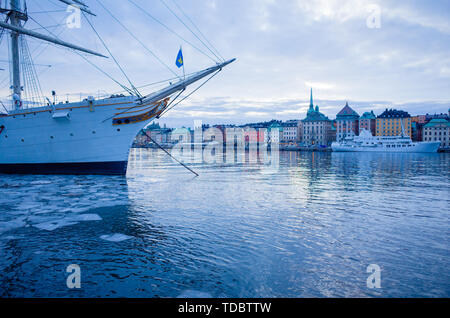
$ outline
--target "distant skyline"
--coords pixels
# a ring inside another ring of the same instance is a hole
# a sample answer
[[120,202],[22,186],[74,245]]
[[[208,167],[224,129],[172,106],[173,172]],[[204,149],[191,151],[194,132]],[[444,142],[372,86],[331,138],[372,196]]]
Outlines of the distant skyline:
[[[190,99],[169,113],[159,123],[175,126],[192,126],[194,120],[199,119],[207,123],[243,123],[270,120],[304,119],[309,103],[309,89],[313,87],[315,103],[328,118],[333,118],[346,102],[359,113],[372,110],[379,114],[386,108],[404,109],[413,115],[419,114],[448,112],[450,102],[450,1],[442,0],[431,1],[419,0],[404,1],[374,0],[193,0],[187,1],[175,0],[225,58],[237,58],[236,62],[228,67]],[[120,88],[78,56],[65,49],[41,45],[31,38],[29,42],[37,68],[44,94],[50,96],[51,90],[56,90],[62,100],[69,93],[72,99],[81,92],[94,95],[119,92]],[[100,1],[160,58],[177,74],[182,73],[174,64],[179,48],[182,44],[187,73],[212,65],[212,61],[166,30],[127,1]],[[99,4],[98,0],[85,0],[97,17],[92,20],[98,31],[136,86],[144,85],[174,76],[132,38]],[[69,14],[63,11],[67,8],[55,0],[36,1],[28,0],[27,5],[30,15],[64,40],[105,53],[103,46],[83,17],[80,29],[68,29],[63,23]],[[177,10],[173,0],[134,1],[198,47],[203,45],[165,8],[164,3]],[[0,45],[0,70],[0,95],[3,99],[8,95],[7,46],[4,38]],[[126,82],[111,59],[88,58],[116,78]],[[28,20],[26,27],[45,33],[33,20]],[[46,15],[41,11],[64,10]]]
[[[172,115],[155,121],[162,125],[166,123],[168,127],[193,127],[194,121],[198,119],[202,120],[204,124],[235,124],[240,125],[250,123],[269,121],[274,119],[283,121],[292,120],[300,120],[305,119],[309,105],[309,100],[286,100],[275,104],[265,105],[260,102],[255,103],[263,108],[272,105],[279,109],[272,113],[268,112],[264,113],[260,112],[252,114],[252,106],[249,101],[242,106],[233,105],[232,101],[225,107],[230,110],[213,118],[204,116],[211,107],[202,107],[201,103],[185,106],[173,112]],[[356,111],[360,116],[365,112],[374,111],[375,115],[380,115],[384,110],[393,108],[409,112],[411,116],[419,115],[448,113],[450,103],[424,102],[415,103],[395,104],[384,101],[367,102],[359,101],[352,101],[322,100],[314,98],[314,105],[319,107],[320,111],[330,118],[329,119],[334,120],[338,112],[344,107],[347,101],[350,107]],[[243,111],[243,116],[239,116],[239,111]],[[232,117],[232,113],[237,117]],[[414,109],[418,111],[410,111]]]

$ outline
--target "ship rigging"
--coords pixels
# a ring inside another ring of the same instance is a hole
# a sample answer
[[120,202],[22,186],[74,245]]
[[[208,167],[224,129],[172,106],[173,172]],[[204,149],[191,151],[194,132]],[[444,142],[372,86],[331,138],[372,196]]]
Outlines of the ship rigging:
[[[28,47],[27,38],[32,38],[69,49],[80,56],[88,63],[119,86],[123,92],[136,97],[140,103],[155,101],[175,94],[184,93],[188,86],[215,72],[220,72],[223,67],[234,61],[234,59],[226,61],[176,1],[172,0],[173,4],[172,9],[164,0],[160,0],[163,5],[199,42],[206,50],[186,39],[163,22],[158,19],[133,0],[128,0],[131,6],[135,7],[139,12],[152,19],[189,46],[215,62],[214,66],[199,72],[189,74],[186,78],[179,75],[158,56],[129,28],[118,18],[112,12],[101,0],[95,0],[99,7],[103,9],[107,14],[151,56],[174,76],[169,79],[157,82],[156,84],[163,83],[172,84],[174,79],[180,81],[175,85],[170,85],[156,94],[152,93],[147,95],[142,95],[138,89],[151,86],[153,84],[146,84],[136,87],[122,66],[115,57],[105,41],[98,32],[90,18],[96,16],[84,1],[58,0],[64,5],[71,6],[80,11],[82,15],[108,54],[100,53],[90,49],[61,40],[57,34],[41,24],[28,13],[26,0],[11,0],[7,1],[0,1],[0,13],[6,17],[0,23],[0,45],[8,30],[10,35],[10,68],[11,92],[10,99],[13,105],[13,111],[48,103],[48,97],[44,97],[30,48]],[[88,55],[104,58],[110,58],[115,64],[128,83],[127,85],[116,79],[89,59]],[[49,34],[44,34],[25,27],[30,20],[37,24],[39,30],[44,30]],[[175,12],[174,8],[178,9],[180,13]],[[60,22],[57,26],[64,26]],[[46,13],[45,10],[37,13]],[[5,82],[5,78],[0,84]]]
[[[0,14],[5,18],[0,20],[0,45],[6,37],[8,41],[10,77],[0,82],[0,86],[9,79],[11,92],[6,103],[1,102],[3,109],[0,113],[0,124],[3,128],[0,138],[0,173],[101,174],[126,174],[129,149],[136,134],[152,120],[162,116],[195,93],[220,72],[236,59],[225,60],[182,8],[173,0],[171,6],[164,0],[160,0],[162,6],[194,36],[200,44],[196,46],[153,15],[135,1],[128,0],[131,7],[156,22],[192,48],[214,61],[214,65],[197,72],[185,74],[183,61],[183,75],[178,74],[143,41],[120,19],[113,14],[111,7],[106,5],[100,0],[92,0],[108,15],[153,58],[172,74],[171,78],[138,86],[134,84],[125,67],[121,64],[95,26],[92,19],[98,16],[84,1],[61,0],[57,2],[78,10],[82,18],[90,27],[106,53],[62,40],[57,32],[49,29],[62,23],[51,26],[44,26],[30,14],[25,0],[0,0]],[[97,99],[92,95],[77,102],[57,102],[57,93],[52,89],[52,100],[44,95],[36,68],[40,64],[34,64],[33,59],[43,51],[37,53],[28,46],[28,39],[68,49],[76,54],[121,88],[119,92]],[[113,62],[127,83],[122,83],[103,68],[94,63],[89,57],[107,59]],[[187,90],[196,82],[200,84],[191,91]],[[44,14],[51,11],[42,10],[33,14]],[[144,94],[143,89],[153,88],[151,92]],[[34,29],[30,27],[30,21],[38,26]],[[156,85],[163,86],[155,90]]]

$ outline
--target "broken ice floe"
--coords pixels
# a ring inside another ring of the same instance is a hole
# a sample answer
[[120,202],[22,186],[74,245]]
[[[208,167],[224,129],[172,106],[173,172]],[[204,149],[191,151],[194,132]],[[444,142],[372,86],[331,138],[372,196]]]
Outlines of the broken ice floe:
[[134,238],[133,237],[118,233],[114,233],[116,234],[106,235],[104,235],[100,236],[101,239],[112,242],[121,242],[127,240]]
[[32,225],[35,227],[39,229],[49,231],[53,231],[57,229],[62,227],[74,225],[78,224],[78,222],[73,222],[65,220],[58,220],[56,221],[46,222],[38,224]]
[[103,219],[97,214],[82,214],[75,216],[71,217],[72,220],[83,221],[100,221]]
[[20,228],[26,226],[25,217],[21,217],[14,220],[9,221],[5,222],[0,222],[0,233],[6,232],[15,229]]
[[32,225],[35,227],[42,230],[52,231],[62,227],[74,225],[78,224],[79,222],[92,221],[99,221],[103,219],[98,215],[96,214],[79,214],[81,215],[76,215],[70,216],[60,219],[55,219],[48,221]]

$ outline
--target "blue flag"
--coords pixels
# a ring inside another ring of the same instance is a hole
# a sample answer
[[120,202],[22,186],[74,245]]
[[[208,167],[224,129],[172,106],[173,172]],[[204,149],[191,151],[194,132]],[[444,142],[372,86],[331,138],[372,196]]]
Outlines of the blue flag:
[[184,65],[184,61],[181,47],[177,56],[176,62],[176,66],[179,68],[180,68]]

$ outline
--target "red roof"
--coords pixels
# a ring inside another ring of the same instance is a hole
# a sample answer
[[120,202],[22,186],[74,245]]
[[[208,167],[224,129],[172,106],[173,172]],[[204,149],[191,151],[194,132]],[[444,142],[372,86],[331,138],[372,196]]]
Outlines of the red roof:
[[336,115],[339,116],[358,116],[359,118],[359,114],[355,111],[349,106],[348,107],[348,102],[343,109]]

